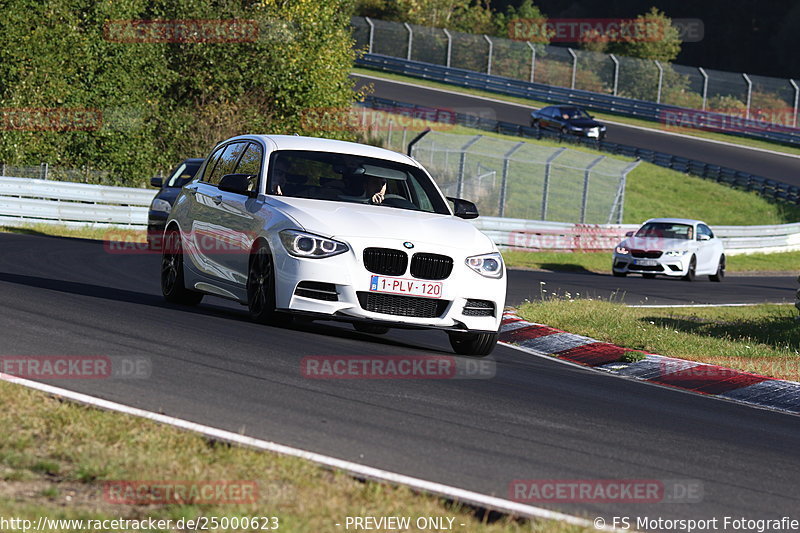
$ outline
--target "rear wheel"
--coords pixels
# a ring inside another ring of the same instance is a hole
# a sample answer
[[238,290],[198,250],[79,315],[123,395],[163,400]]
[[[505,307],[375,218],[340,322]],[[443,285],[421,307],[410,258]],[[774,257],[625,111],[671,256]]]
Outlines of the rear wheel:
[[718,268],[715,274],[709,276],[709,280],[713,282],[720,282],[724,279],[726,264],[726,260],[724,255],[721,255],[718,265]]
[[166,233],[162,251],[161,274],[161,282],[162,294],[167,302],[186,305],[198,305],[203,297],[202,293],[186,289],[184,281],[183,254],[181,238],[178,230],[172,229]]
[[499,333],[448,333],[450,342],[453,349],[458,355],[479,356],[485,356],[490,354],[494,349],[499,338]]
[[276,325],[285,325],[291,322],[291,315],[276,311],[274,265],[270,249],[266,244],[261,243],[250,256],[247,284],[248,308],[252,319],[257,323]]
[[692,256],[690,260],[689,266],[687,272],[682,279],[686,281],[694,281],[696,274],[696,257]]
[[376,324],[372,324],[357,322],[353,323],[354,329],[362,333],[373,334],[379,335],[384,334],[388,332],[390,328],[386,326]]

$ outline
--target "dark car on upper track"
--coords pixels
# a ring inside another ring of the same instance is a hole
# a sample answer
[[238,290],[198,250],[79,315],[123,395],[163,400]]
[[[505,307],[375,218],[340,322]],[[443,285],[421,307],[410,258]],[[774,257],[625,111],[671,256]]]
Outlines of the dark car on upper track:
[[173,169],[168,178],[156,177],[150,179],[151,186],[160,188],[151,203],[148,213],[148,224],[147,239],[149,247],[154,250],[161,250],[161,241],[165,228],[165,224],[173,205],[183,186],[192,180],[203,162],[204,158],[187,158]]
[[532,112],[530,122],[532,127],[556,131],[566,135],[573,135],[599,139],[604,139],[606,132],[606,126],[596,120],[583,109],[575,106],[549,106]]

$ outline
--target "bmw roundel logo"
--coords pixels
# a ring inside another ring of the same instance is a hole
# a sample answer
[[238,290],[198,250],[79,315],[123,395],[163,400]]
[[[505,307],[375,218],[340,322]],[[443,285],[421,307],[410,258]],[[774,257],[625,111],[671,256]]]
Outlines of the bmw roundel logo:
[[410,242],[407,241],[403,243],[403,245],[405,248],[410,249],[414,248],[414,244]]

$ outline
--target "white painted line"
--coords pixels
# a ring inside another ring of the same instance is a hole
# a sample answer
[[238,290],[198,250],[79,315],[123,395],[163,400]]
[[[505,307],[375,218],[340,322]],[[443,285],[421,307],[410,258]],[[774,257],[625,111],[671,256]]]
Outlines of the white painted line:
[[[771,154],[793,158],[800,159],[800,155],[762,148],[743,145],[732,142],[712,139],[651,128],[603,119],[604,123],[656,133],[662,135],[669,135],[686,139],[700,141]],[[408,82],[399,81],[387,78],[362,74],[351,73],[352,76],[377,80],[450,94],[457,94],[472,98],[530,109],[540,109],[533,106],[527,106],[516,102],[488,97],[475,95],[458,91],[442,89]],[[435,80],[430,80],[439,83],[445,83]]]
[[[555,520],[588,528],[595,528],[592,521],[550,510],[516,502],[376,468],[268,441],[261,440],[224,430],[94,397],[65,389],[0,373],[0,380],[16,384],[95,407],[139,417],[222,440],[262,450],[305,459],[327,467],[342,470],[354,476],[395,484],[405,485],[415,490],[433,494],[466,503],[500,511],[523,517]],[[610,528],[602,528],[608,531],[620,531]]]
[[663,305],[653,304],[631,305],[627,305],[627,307],[634,308],[704,308],[727,307],[749,307],[763,305],[793,305],[792,303],[782,302],[775,303],[765,302],[761,302],[759,303],[735,303],[713,304],[667,304]]

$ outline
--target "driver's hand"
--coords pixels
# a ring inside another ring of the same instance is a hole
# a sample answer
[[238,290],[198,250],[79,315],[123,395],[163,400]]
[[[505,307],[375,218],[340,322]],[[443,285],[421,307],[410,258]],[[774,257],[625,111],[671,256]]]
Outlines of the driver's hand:
[[371,202],[375,204],[379,204],[383,202],[384,198],[384,193],[382,192],[376,192],[371,198]]

